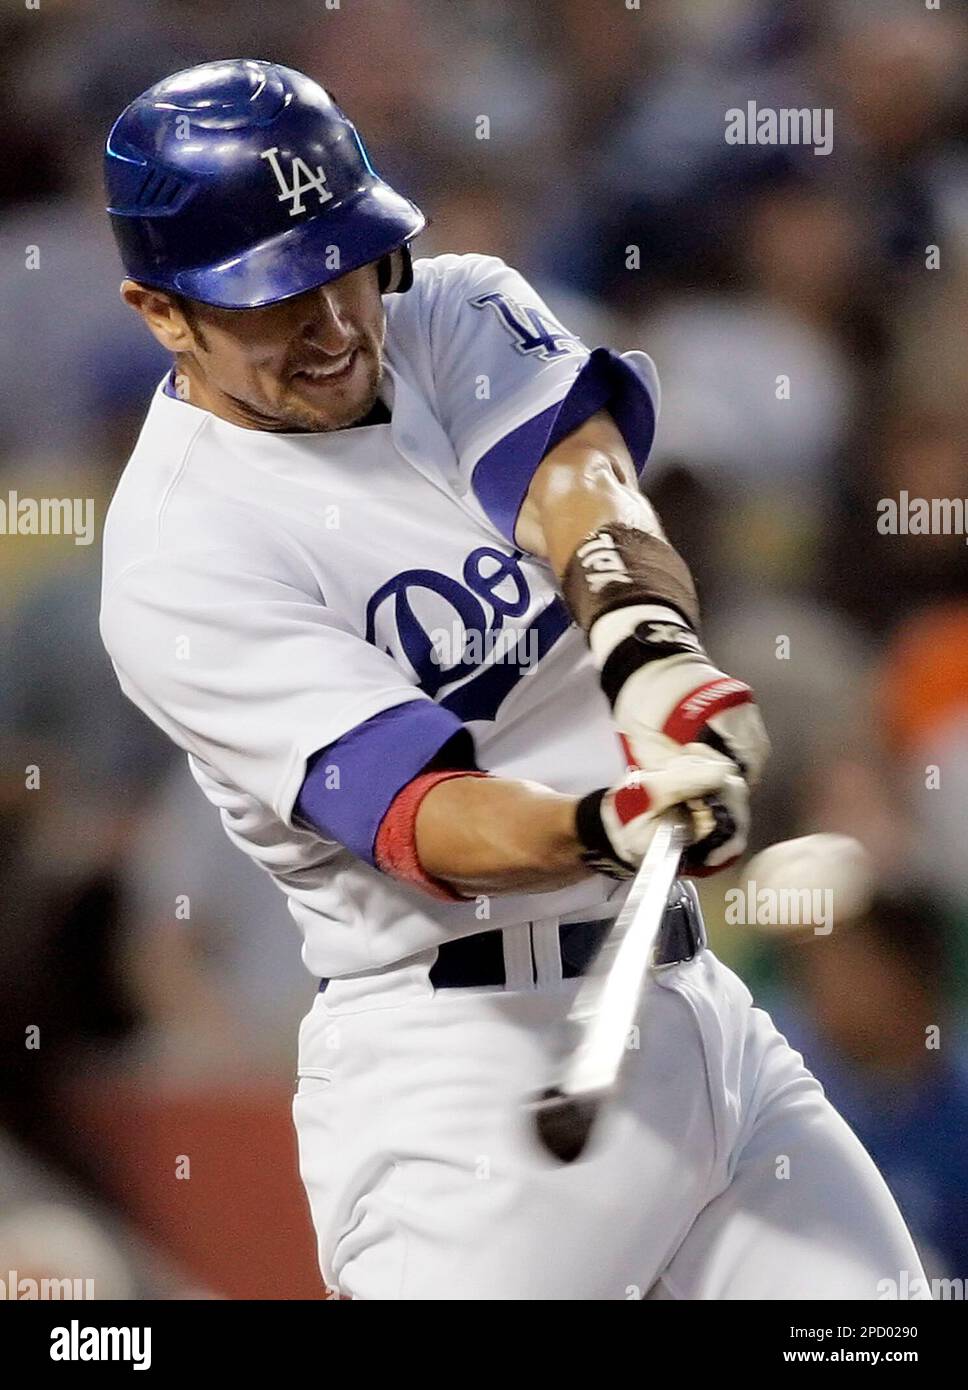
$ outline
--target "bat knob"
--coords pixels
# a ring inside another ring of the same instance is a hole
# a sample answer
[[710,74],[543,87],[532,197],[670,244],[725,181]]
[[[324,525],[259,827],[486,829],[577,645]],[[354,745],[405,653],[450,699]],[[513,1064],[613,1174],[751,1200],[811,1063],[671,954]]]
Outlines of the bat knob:
[[547,1151],[563,1163],[570,1163],[577,1159],[584,1150],[599,1109],[599,1098],[590,1096],[576,1097],[569,1096],[552,1086],[533,1099],[529,1106],[538,1137]]

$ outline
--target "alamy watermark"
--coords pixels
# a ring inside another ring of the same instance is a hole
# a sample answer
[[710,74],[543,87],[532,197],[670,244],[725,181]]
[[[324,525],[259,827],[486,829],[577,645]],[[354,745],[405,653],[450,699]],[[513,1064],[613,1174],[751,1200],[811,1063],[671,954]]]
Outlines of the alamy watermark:
[[885,1278],[878,1281],[876,1296],[877,1300],[895,1300],[899,1301],[922,1300],[928,1298],[944,1301],[965,1301],[965,1280],[960,1277],[951,1278],[929,1277],[922,1275],[913,1275],[907,1270],[901,1270],[897,1279],[893,1278]]
[[725,111],[725,143],[732,145],[799,145],[812,147],[815,155],[825,156],[831,154],[833,141],[833,110],[829,108],[783,108],[759,107],[755,100],[749,100],[744,108],[735,107]]
[[966,535],[966,516],[968,512],[968,498],[934,498],[912,497],[907,490],[901,490],[897,498],[880,498],[876,505],[878,516],[876,525],[878,533],[885,535]]
[[5,1278],[0,1276],[0,1301],[49,1301],[95,1299],[94,1278],[71,1277],[59,1278],[45,1277],[37,1279],[19,1274],[17,1270],[9,1270]]
[[449,668],[458,665],[474,668],[487,664],[511,664],[526,670],[536,664],[540,656],[538,631],[532,627],[524,631],[511,628],[490,629],[483,631],[476,629],[465,629],[456,623],[450,628],[435,628],[429,634],[432,645],[431,658],[435,665]]
[[78,1319],[72,1319],[69,1325],[53,1327],[50,1334],[50,1360],[55,1361],[120,1361],[131,1362],[134,1371],[151,1369],[151,1326],[97,1326],[81,1325]]
[[17,491],[11,489],[5,499],[0,496],[0,534],[13,535],[73,535],[75,545],[90,545],[94,539],[94,498],[41,498],[21,497]]
[[758,886],[754,879],[744,885],[729,889],[725,894],[725,923],[732,926],[812,926],[815,935],[829,935],[834,925],[833,888],[771,888]]

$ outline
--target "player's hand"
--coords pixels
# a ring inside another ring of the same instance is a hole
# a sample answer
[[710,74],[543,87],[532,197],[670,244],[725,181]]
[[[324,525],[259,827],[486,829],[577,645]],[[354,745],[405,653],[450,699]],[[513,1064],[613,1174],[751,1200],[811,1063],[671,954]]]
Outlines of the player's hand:
[[693,843],[685,858],[691,872],[706,872],[733,857],[733,846],[745,842],[748,825],[748,790],[732,759],[700,742],[681,746],[659,733],[648,739],[649,753],[646,766],[631,765],[627,777],[617,786],[592,793],[578,804],[577,831],[585,849],[582,857],[589,866],[618,879],[631,877],[649,848],[659,816],[674,807],[679,807],[693,834]]
[[748,788],[757,782],[769,751],[769,741],[750,686],[723,673],[711,663],[695,633],[675,610],[661,605],[635,605],[606,612],[593,626],[589,637],[631,766],[647,772],[663,762],[669,741],[685,749],[698,744],[730,763],[735,777],[706,799],[708,815],[696,830],[705,828],[686,858],[691,872],[708,873],[732,863],[745,850],[748,821]]
[[731,758],[751,787],[758,779],[769,752],[769,741],[750,686],[725,674],[709,660],[696,634],[675,610],[660,604],[639,604],[612,610],[598,618],[588,636],[619,731],[629,739],[637,762],[645,766],[649,756],[648,739],[658,732],[683,745],[699,740]]

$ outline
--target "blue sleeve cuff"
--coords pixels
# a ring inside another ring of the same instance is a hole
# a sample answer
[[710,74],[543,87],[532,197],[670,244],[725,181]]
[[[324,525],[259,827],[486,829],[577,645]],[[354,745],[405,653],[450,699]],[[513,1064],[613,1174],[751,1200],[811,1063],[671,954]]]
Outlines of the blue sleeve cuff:
[[653,443],[656,423],[656,406],[642,377],[621,355],[603,347],[592,351],[565,397],[505,436],[481,457],[474,469],[472,483],[476,496],[490,519],[503,536],[513,543],[515,524],[532,478],[543,457],[559,442],[600,409],[608,408],[621,432],[635,466],[636,474],[640,475]]
[[461,735],[448,765],[475,767],[473,738],[458,717],[430,700],[414,700],[381,712],[354,728],[338,740],[313,754],[307,761],[307,771],[295,804],[294,813],[328,839],[338,842],[365,861],[374,865],[374,843],[383,818],[397,793],[429,764],[447,743]]

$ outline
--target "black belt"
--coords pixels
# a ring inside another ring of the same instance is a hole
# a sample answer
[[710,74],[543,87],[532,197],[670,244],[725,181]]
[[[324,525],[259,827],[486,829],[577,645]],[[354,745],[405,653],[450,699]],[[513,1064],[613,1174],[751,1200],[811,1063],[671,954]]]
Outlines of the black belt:
[[[503,932],[500,928],[492,930],[445,942],[438,949],[437,958],[429,970],[429,982],[437,989],[506,985]],[[671,965],[693,959],[706,946],[706,935],[696,892],[691,883],[679,880],[674,885],[659,933],[654,960],[656,965]],[[601,946],[613,920],[598,921],[559,924],[558,931],[563,979],[583,974]],[[532,981],[537,979],[532,942]],[[323,979],[318,988],[325,990],[329,980]]]

